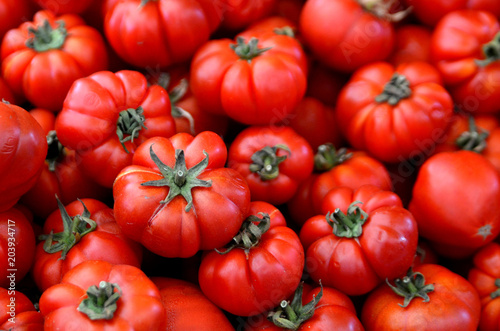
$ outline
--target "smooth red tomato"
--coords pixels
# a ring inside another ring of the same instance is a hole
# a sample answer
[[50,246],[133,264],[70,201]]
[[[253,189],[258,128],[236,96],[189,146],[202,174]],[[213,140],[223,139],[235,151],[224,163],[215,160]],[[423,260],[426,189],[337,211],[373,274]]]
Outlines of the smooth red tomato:
[[223,11],[223,19],[221,25],[222,29],[230,32],[233,31],[240,31],[247,27],[253,23],[272,14],[276,8],[277,0],[219,0],[220,3],[224,4]]
[[375,290],[369,294],[362,308],[361,319],[366,331],[377,331],[381,330],[394,331],[406,330],[411,331],[438,331],[459,330],[476,331],[479,323],[481,307],[480,300],[477,292],[471,284],[463,277],[440,265],[430,264],[425,264],[416,267],[405,276],[395,281],[395,285],[382,284]]
[[80,16],[72,14],[57,15],[47,10],[39,10],[33,17],[32,21],[27,21],[6,33],[1,44],[2,74],[7,83],[15,94],[25,98],[36,107],[49,109],[55,112],[60,111],[67,93],[74,81],[79,78],[87,76],[97,71],[107,69],[108,59],[106,47],[103,37],[95,28],[88,26]]
[[2,0],[0,3],[0,38],[3,38],[6,32],[11,29],[15,28],[24,22],[25,20],[30,18],[33,14],[33,9],[29,2],[32,0]]
[[143,271],[136,267],[128,265],[116,265],[103,261],[95,261],[91,260],[83,262],[72,269],[65,275],[60,283],[51,287],[42,293],[39,302],[40,311],[45,319],[44,330],[69,330],[73,329],[96,330],[138,330],[151,331],[158,330],[165,318],[165,310],[163,306],[159,290]]
[[150,138],[137,148],[132,165],[125,168],[119,173],[113,185],[114,211],[117,222],[128,237],[140,242],[151,251],[163,257],[190,257],[200,250],[207,250],[223,246],[237,233],[248,210],[250,199],[250,191],[245,180],[237,171],[225,167],[227,156],[226,146],[221,137],[209,130],[195,136],[185,133],[178,133],[169,139],[161,137]]
[[12,330],[41,331],[43,330],[44,322],[43,316],[36,310],[34,305],[28,297],[23,293],[12,289],[0,288],[0,329],[5,330]]
[[395,38],[396,40],[394,49],[388,60],[391,64],[398,65],[405,62],[411,62],[418,61],[429,62],[431,61],[430,54],[430,48],[432,33],[432,29],[419,24],[403,24],[403,25],[396,27],[396,34]]
[[21,196],[34,186],[40,175],[43,168],[48,147],[44,131],[38,122],[24,109],[18,106],[4,102],[0,102],[0,149],[0,181],[2,185],[0,189],[0,212],[8,210],[16,204]]

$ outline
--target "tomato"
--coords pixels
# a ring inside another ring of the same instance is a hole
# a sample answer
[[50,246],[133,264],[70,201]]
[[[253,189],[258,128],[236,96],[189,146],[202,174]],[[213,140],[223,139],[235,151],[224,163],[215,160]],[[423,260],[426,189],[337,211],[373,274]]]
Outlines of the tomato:
[[449,13],[443,17],[433,31],[431,39],[431,59],[443,77],[444,82],[451,94],[458,110],[465,113],[499,113],[498,104],[500,100],[500,89],[497,84],[500,79],[500,63],[497,56],[498,39],[497,35],[500,31],[500,22],[491,12],[475,10],[458,10]]
[[304,0],[277,0],[275,7],[274,13],[279,16],[287,19],[293,22],[298,25],[301,11],[303,6]]
[[437,253],[448,257],[469,255],[475,250],[491,242],[500,232],[500,215],[496,207],[496,201],[500,201],[500,176],[493,164],[480,154],[470,151],[461,150],[453,152],[441,152],[430,157],[421,166],[414,186],[409,208],[417,221],[420,235],[436,245],[432,245]]
[[295,193],[299,184],[311,174],[314,167],[313,150],[307,141],[290,127],[256,126],[250,126],[241,131],[232,142],[229,148],[227,165],[241,174],[245,179],[250,189],[252,200],[262,200],[275,205],[286,203]]
[[36,310],[34,305],[24,293],[11,289],[0,288],[0,329],[5,330],[18,330],[39,331],[43,331],[44,321],[43,316]]
[[345,187],[334,188],[325,196],[322,206],[322,214],[309,218],[300,230],[300,239],[306,251],[306,270],[313,280],[335,288],[348,295],[361,295],[370,292],[386,278],[393,279],[405,273],[412,263],[416,252],[418,239],[417,224],[410,212],[403,207],[400,199],[395,193],[381,189],[372,185],[364,185],[355,190]]
[[16,289],[16,283],[19,283],[28,273],[34,261],[36,240],[34,230],[27,216],[18,208],[15,206],[8,210],[0,213],[0,258],[1,262],[0,287],[8,288],[9,290]]
[[161,297],[166,313],[165,318],[159,330],[186,330],[209,331],[217,330],[220,331],[230,331],[234,329],[229,320],[219,308],[207,298],[197,286],[184,280],[162,277],[152,277],[151,279],[160,290]]
[[[371,62],[384,60],[389,56],[393,49],[395,41],[395,33],[393,24],[388,20],[377,16],[370,10],[360,5],[361,1],[351,0],[309,0],[304,4],[301,14],[299,24],[301,34],[307,46],[319,60],[334,69],[343,72],[352,72],[356,69]],[[334,27],[331,22],[335,22]]]
[[335,108],[338,96],[343,86],[347,83],[349,76],[346,74],[335,71],[319,61],[316,60],[311,63],[308,75],[306,95],[317,99],[326,105]]
[[24,109],[18,106],[10,104],[6,102],[0,102],[0,140],[0,174],[0,181],[2,184],[0,191],[0,212],[6,211],[15,205],[21,196],[34,186],[39,177],[44,165],[44,161],[48,148],[45,135],[42,128],[33,117]]
[[49,10],[54,13],[58,15],[71,13],[72,14],[80,14],[84,13],[88,9],[89,9],[94,2],[101,1],[99,0],[40,0],[28,0],[44,9]]
[[210,1],[202,0],[173,0],[145,1],[137,0],[111,1],[112,5],[108,6],[104,20],[104,32],[109,43],[116,53],[124,60],[131,65],[142,68],[151,67],[159,67],[164,68],[170,65],[188,61],[199,47],[208,40],[211,34],[220,24],[221,17],[217,12],[216,4]]
[[216,114],[225,114],[235,121],[248,125],[256,125],[277,124],[289,118],[305,93],[307,77],[307,69],[303,60],[305,57],[297,40],[291,37],[273,34],[272,37],[265,37],[261,39],[254,37],[247,39],[243,36],[249,36],[253,33],[248,33],[237,37],[235,41],[228,38],[210,40],[198,49],[191,62],[190,71],[191,90],[203,110]]
[[499,264],[500,258],[500,244],[493,242],[486,245],[474,254],[473,259],[473,267],[469,270],[467,278],[478,292],[481,302],[481,316],[479,326],[479,330],[484,331],[494,331],[499,330],[500,326],[500,274]]
[[35,258],[32,270],[32,274],[38,288],[43,291],[53,285],[58,284],[68,271],[81,262],[89,260],[101,260],[116,264],[125,264],[140,267],[142,259],[142,246],[124,236],[114,218],[113,209],[98,200],[92,199],[82,199],[71,202],[66,207],[58,200],[59,210],[53,212],[46,220],[43,227],[43,235],[38,237],[43,240],[37,244]]
[[403,25],[396,27],[396,41],[394,50],[387,61],[397,66],[405,62],[412,62],[417,61],[430,62],[430,46],[432,34],[432,30],[429,28],[422,25],[414,24],[403,24]]
[[158,330],[165,317],[165,311],[158,288],[139,268],[128,265],[116,265],[103,261],[97,261],[89,260],[77,265],[64,276],[60,284],[55,285],[43,292],[39,302],[40,311],[45,319],[44,330],[78,329],[93,330],[113,329],[118,330]]
[[[134,240],[141,242],[146,248],[163,257],[190,257],[200,250],[207,250],[223,246],[237,233],[245,217],[250,201],[250,191],[244,179],[237,171],[224,167],[227,157],[226,145],[220,136],[210,131],[205,131],[195,136],[185,133],[178,133],[169,139],[161,137],[150,138],[137,148],[132,165],[125,168],[118,174],[113,186],[114,208],[116,220],[126,235]],[[167,240],[170,245],[164,245]]]
[[266,316],[259,315],[247,318],[245,327],[245,331],[256,331],[260,330],[275,331],[289,329],[301,331],[310,330],[319,330],[360,331],[364,330],[363,326],[356,315],[356,310],[350,298],[343,293],[335,289],[328,287],[313,287],[307,284],[300,283],[291,301],[284,300],[273,310]]
[[478,326],[481,308],[478,293],[470,283],[461,276],[440,265],[430,264],[426,264],[415,267],[414,272],[410,270],[407,275],[395,281],[395,285],[390,284],[382,284],[375,290],[369,294],[362,308],[361,319],[366,331],[379,330],[437,331],[446,330],[465,330],[476,331]]
[[11,89],[5,80],[1,75],[0,77],[0,99],[15,104],[19,104],[21,103],[19,99],[19,98],[14,97],[14,95]]
[[428,153],[428,149],[433,147],[443,134],[453,113],[453,102],[451,96],[441,84],[441,79],[437,70],[430,64],[423,62],[403,63],[396,67],[386,62],[377,62],[365,66],[356,71],[340,93],[337,103],[336,112],[338,124],[349,143],[356,149],[364,150],[379,160],[392,163],[400,162],[418,155]]
[[15,28],[22,23],[28,18],[33,15],[33,9],[28,0],[2,0],[0,3],[0,38],[3,38],[6,32],[11,29]]
[[34,108],[29,110],[29,112],[41,126],[46,136],[48,135],[50,131],[54,130],[56,114],[51,111],[47,109],[39,108]]
[[224,3],[223,19],[221,24],[221,28],[228,31],[240,31],[247,27],[254,22],[271,15],[274,11],[277,4],[277,0],[223,0],[219,2]]
[[[207,252],[203,255],[199,271],[199,283],[202,291],[210,300],[223,309],[235,315],[244,316],[250,316],[262,313],[276,306],[284,299],[293,294],[301,279],[304,265],[304,251],[298,236],[292,229],[281,223],[282,219],[274,206],[267,204],[255,206],[246,217],[238,234],[225,247]],[[276,221],[271,215],[279,217]]]
[[33,21],[27,21],[6,33],[1,43],[2,75],[15,94],[24,97],[36,107],[49,109],[55,112],[60,111],[65,97],[73,82],[77,79],[107,68],[108,62],[106,46],[103,38],[97,30],[85,24],[84,20],[79,15],[67,14],[58,16],[48,10],[39,10],[33,17]]
[[171,105],[167,91],[159,85],[148,86],[146,77],[138,71],[128,70],[121,70],[115,73],[108,71],[101,71],[75,81],[67,95],[63,108],[56,118],[55,128],[59,140],[66,148],[75,150],[82,172],[102,186],[111,188],[115,178],[124,167],[132,163],[132,158],[137,147],[148,138],[156,136],[169,137],[175,133],[175,125],[171,113]]

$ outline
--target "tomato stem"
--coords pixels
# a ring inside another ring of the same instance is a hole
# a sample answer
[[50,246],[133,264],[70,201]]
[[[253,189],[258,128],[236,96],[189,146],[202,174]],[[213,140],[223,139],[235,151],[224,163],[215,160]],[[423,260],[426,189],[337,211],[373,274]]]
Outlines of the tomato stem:
[[391,9],[398,0],[357,0],[363,9],[380,18],[392,22],[398,22],[402,20],[409,15],[412,10],[411,6],[402,10],[392,13]]
[[64,154],[64,147],[59,141],[55,130],[50,130],[46,137],[48,146],[47,156],[46,154],[46,159],[48,166],[49,171],[54,172],[57,162]]
[[330,143],[326,143],[319,146],[317,152],[314,156],[314,170],[317,172],[322,172],[330,170],[336,166],[346,161],[352,157],[352,153],[348,153],[346,148],[341,148],[337,150],[334,145]]
[[231,44],[230,46],[241,59],[249,61],[249,62],[254,58],[271,49],[271,47],[263,48],[258,47],[258,38],[252,38],[246,43],[244,37],[237,37],[235,44]]
[[493,39],[489,42],[483,45],[482,48],[483,54],[485,58],[481,60],[477,59],[475,61],[476,64],[483,67],[488,65],[489,64],[498,60],[500,60],[500,32],[498,32]]
[[26,46],[38,52],[42,52],[55,49],[59,49],[63,46],[67,36],[67,32],[64,21],[57,21],[57,27],[53,29],[48,20],[44,20],[41,26],[28,28],[28,34],[34,35],[26,41]]
[[170,187],[166,198],[159,203],[167,204],[180,194],[186,200],[187,204],[184,211],[188,212],[193,206],[192,189],[196,187],[210,187],[212,183],[209,179],[208,181],[199,179],[196,177],[208,166],[208,154],[204,151],[205,158],[189,169],[187,169],[185,160],[184,151],[180,149],[176,149],[175,154],[176,161],[174,167],[172,168],[163,163],[158,157],[153,150],[153,145],[150,146],[150,154],[151,158],[157,166],[163,177],[162,179],[144,182],[141,185],[145,186]]
[[[267,146],[256,152],[250,157],[253,162],[249,167],[251,172],[256,173],[260,176],[261,180],[265,181],[275,179],[279,174],[279,166],[291,153],[289,149],[286,145],[279,144],[273,147]],[[277,154],[279,149],[286,151],[288,155],[277,156]]]
[[407,78],[403,75],[396,73],[394,73],[390,80],[384,87],[383,92],[376,97],[375,101],[379,103],[387,102],[389,105],[393,106],[400,102],[403,99],[410,97],[412,93],[412,91],[410,87],[410,83]]
[[121,290],[118,284],[101,281],[98,287],[95,285],[90,286],[87,291],[87,298],[83,299],[77,309],[88,316],[90,320],[112,319],[117,307],[117,302],[122,294]]
[[490,296],[493,300],[494,299],[500,296],[500,279],[495,279],[494,283],[497,288],[497,290],[496,290],[490,294]]
[[337,237],[352,238],[356,238],[362,235],[362,227],[368,218],[368,214],[364,211],[357,205],[363,202],[358,201],[353,201],[349,206],[347,210],[347,215],[345,214],[338,208],[332,213],[327,213],[326,218],[327,223],[333,228],[333,232]]
[[216,252],[220,254],[225,254],[229,253],[232,249],[237,248],[242,248],[248,253],[251,248],[258,245],[263,234],[269,230],[270,226],[270,216],[266,213],[259,213],[262,217],[260,218],[255,215],[251,215],[245,219],[238,233],[226,247],[224,250],[219,250],[215,249]]
[[469,130],[462,133],[456,140],[456,144],[460,149],[465,150],[473,151],[479,153],[480,153],[486,148],[487,144],[486,140],[489,136],[489,132],[485,130],[481,130],[477,127],[473,116],[469,116]]
[[295,30],[291,27],[289,26],[285,26],[283,27],[274,29],[273,32],[278,35],[283,35],[288,36],[293,38],[297,37],[296,36]]
[[122,146],[127,153],[129,153],[125,145],[125,142],[129,141],[133,142],[134,139],[137,138],[141,129],[148,129],[144,124],[145,120],[145,116],[143,114],[143,109],[140,105],[137,109],[131,108],[121,111],[118,118],[117,122],[116,133]]
[[407,273],[407,275],[402,278],[395,279],[395,286],[393,285],[386,278],[386,282],[391,289],[398,295],[404,297],[404,303],[399,305],[404,308],[408,306],[412,300],[416,297],[421,297],[423,300],[423,302],[429,302],[430,300],[428,293],[434,291],[434,284],[425,284],[425,278],[423,274],[418,272],[413,272],[412,268],[410,267]]

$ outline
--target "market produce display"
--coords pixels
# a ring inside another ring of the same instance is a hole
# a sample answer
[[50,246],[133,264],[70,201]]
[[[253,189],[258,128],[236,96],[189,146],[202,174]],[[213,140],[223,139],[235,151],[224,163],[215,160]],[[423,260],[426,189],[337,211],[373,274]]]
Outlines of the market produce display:
[[82,330],[188,331],[315,330],[500,331],[500,2],[493,0],[0,0],[0,330]]

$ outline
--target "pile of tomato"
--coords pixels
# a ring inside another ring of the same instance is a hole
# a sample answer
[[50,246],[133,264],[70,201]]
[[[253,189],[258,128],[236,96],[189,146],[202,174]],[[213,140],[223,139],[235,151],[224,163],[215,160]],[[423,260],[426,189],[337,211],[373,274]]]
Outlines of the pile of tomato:
[[0,0],[0,330],[385,330],[500,330],[500,1],[493,0]]

